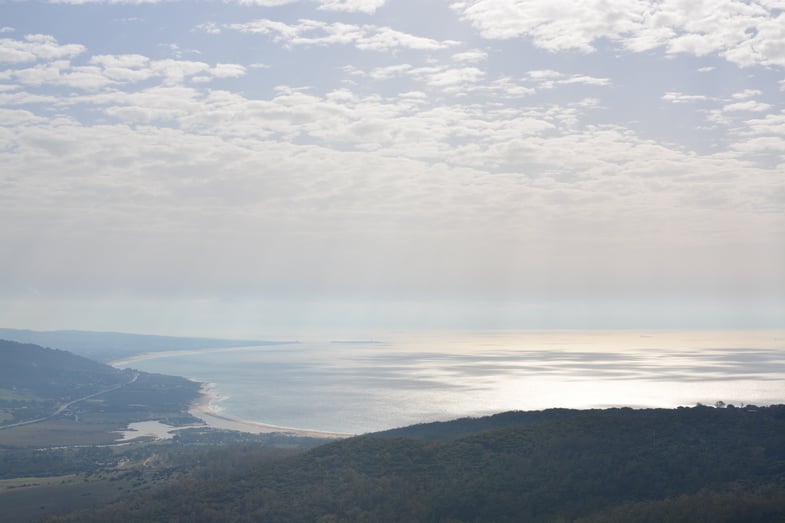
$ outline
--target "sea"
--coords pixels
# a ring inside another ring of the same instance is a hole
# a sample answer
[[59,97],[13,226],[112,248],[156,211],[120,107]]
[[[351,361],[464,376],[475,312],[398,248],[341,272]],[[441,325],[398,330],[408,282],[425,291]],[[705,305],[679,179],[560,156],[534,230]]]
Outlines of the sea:
[[297,333],[274,344],[246,347],[151,353],[116,365],[151,372],[183,376],[209,385],[214,395],[212,406],[223,416],[284,427],[351,434],[361,434],[419,423],[485,415],[512,410],[538,410],[550,408],[596,408],[621,407],[644,408],[690,406],[765,405],[785,403],[785,331],[552,331],[428,332],[416,331],[355,334]]

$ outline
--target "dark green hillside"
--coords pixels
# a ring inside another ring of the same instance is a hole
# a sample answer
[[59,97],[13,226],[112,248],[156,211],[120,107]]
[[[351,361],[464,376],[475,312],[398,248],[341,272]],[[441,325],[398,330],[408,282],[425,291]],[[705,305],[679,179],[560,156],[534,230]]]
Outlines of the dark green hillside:
[[387,438],[405,438],[431,440],[452,440],[493,430],[554,421],[571,417],[582,413],[582,411],[566,409],[549,409],[542,411],[513,411],[477,418],[468,417],[446,422],[437,422],[425,423],[374,433],[373,436]]
[[[785,406],[754,409],[718,409],[703,407],[672,410],[643,410],[619,409],[578,412],[548,420],[548,414],[532,414],[540,422],[489,430],[471,436],[433,440],[364,436],[329,444],[283,461],[259,466],[238,464],[227,469],[218,453],[206,467],[208,479],[188,481],[146,495],[134,496],[102,509],[82,513],[54,521],[105,521],[430,522],[606,521],[706,521],[719,512],[703,507],[708,501],[723,507],[723,522],[785,522]],[[466,420],[458,420],[454,426],[459,433],[466,430]],[[447,435],[452,422],[439,425],[439,433]]]

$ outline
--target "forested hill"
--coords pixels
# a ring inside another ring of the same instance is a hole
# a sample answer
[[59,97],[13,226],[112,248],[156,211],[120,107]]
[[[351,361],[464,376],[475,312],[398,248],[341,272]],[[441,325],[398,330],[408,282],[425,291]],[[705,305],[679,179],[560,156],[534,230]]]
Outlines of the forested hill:
[[7,447],[81,445],[113,442],[118,436],[115,431],[125,429],[129,423],[150,420],[166,420],[174,424],[188,424],[198,421],[187,412],[190,404],[198,397],[200,384],[181,377],[150,374],[129,369],[121,370],[65,351],[9,341],[0,340],[0,438],[0,448]]
[[101,363],[64,351],[10,341],[0,340],[0,389],[5,390],[8,396],[32,396],[43,399],[56,399],[60,401],[73,399],[128,382],[130,374]]
[[[465,433],[467,420],[440,424],[438,440],[368,435],[328,444],[296,457],[260,466],[251,459],[232,459],[233,448],[211,455],[202,477],[141,496],[132,496],[114,505],[54,520],[74,522],[120,521],[281,522],[468,522],[658,521],[709,522],[783,522],[785,513],[785,405],[765,408],[685,408],[673,410],[639,410],[553,411],[532,416],[527,423],[492,429],[456,439],[447,436],[451,426]],[[512,413],[484,424],[515,418]]]
[[517,427],[539,423],[550,422],[575,416],[585,414],[586,411],[567,409],[548,409],[541,411],[511,411],[483,417],[469,417],[443,422],[437,422],[423,423],[374,433],[373,436],[384,438],[405,438],[429,440],[453,440],[472,435],[493,430],[511,427]]

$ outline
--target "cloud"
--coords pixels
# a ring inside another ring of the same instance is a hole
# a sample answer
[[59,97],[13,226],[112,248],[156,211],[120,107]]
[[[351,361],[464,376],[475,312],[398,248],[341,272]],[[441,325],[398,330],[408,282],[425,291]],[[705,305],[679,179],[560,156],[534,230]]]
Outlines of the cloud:
[[[48,119],[10,128],[3,141],[14,147],[4,158],[4,173],[24,173],[24,177],[3,187],[0,219],[19,224],[2,238],[19,256],[1,261],[3,277],[14,274],[14,287],[31,283],[46,289],[135,289],[140,292],[270,293],[422,293],[434,295],[498,293],[541,295],[589,291],[595,287],[611,294],[646,281],[696,292],[721,282],[756,281],[752,275],[777,275],[779,257],[757,256],[778,228],[778,218],[762,211],[778,182],[767,172],[740,161],[681,153],[614,126],[568,129],[561,125],[555,109],[507,111],[488,107],[440,106],[419,109],[346,91],[327,97],[283,89],[271,100],[251,100],[229,93],[203,93],[183,87],[140,93],[139,102],[179,111],[169,126],[111,124],[91,125]],[[265,137],[244,130],[265,125],[276,133]],[[330,146],[375,143],[382,147],[372,150]],[[35,245],[46,245],[47,257],[32,256]],[[291,132],[311,138],[298,144],[287,138]],[[721,254],[724,264],[711,264]]]
[[24,40],[17,40],[5,38],[0,40],[0,63],[23,63],[41,60],[51,60],[74,57],[85,52],[86,48],[78,44],[71,44],[59,45],[54,37],[47,35],[33,34],[24,36]]
[[274,40],[287,46],[307,45],[352,45],[362,50],[386,51],[397,48],[405,48],[421,50],[439,50],[459,45],[454,41],[439,41],[402,32],[386,27],[370,25],[357,25],[341,23],[329,23],[317,20],[301,19],[295,25],[268,19],[258,19],[250,22],[224,25],[225,28],[247,33],[273,34]]
[[[654,52],[645,58],[625,56],[623,73],[618,73],[619,57],[602,54],[577,61],[503,52],[510,44],[440,41],[467,28],[457,24],[413,35],[399,27],[356,23],[357,16],[329,14],[322,21],[264,18],[244,24],[200,26],[220,37],[166,31],[165,41],[210,41],[197,58],[161,60],[144,49],[170,56],[153,41],[129,41],[124,54],[112,54],[117,47],[63,46],[50,36],[7,38],[1,48],[14,57],[0,72],[0,158],[0,223],[15,224],[0,231],[0,242],[18,257],[0,259],[0,288],[39,286],[45,292],[203,294],[229,297],[244,293],[269,296],[359,294],[384,298],[391,295],[492,296],[501,300],[575,293],[591,296],[644,292],[767,292],[783,296],[783,232],[783,117],[776,76],[757,74],[736,78],[727,63],[708,77],[695,71],[698,65],[669,60]],[[689,31],[660,13],[645,33],[599,13],[592,22],[609,36],[598,38],[584,26],[561,40],[555,26],[514,33],[530,39],[540,29],[554,48],[582,41],[595,49],[653,49],[697,53],[717,44],[711,39],[675,40]],[[282,44],[235,54],[239,63],[225,63],[237,38],[249,45],[270,39]],[[695,128],[704,115],[733,125]],[[554,9],[565,9],[562,23],[573,24],[569,4],[556,2]],[[620,1],[609,0],[611,18],[625,12]],[[176,25],[185,32],[210,15],[204,12],[201,19]],[[356,55],[354,48],[393,52]],[[231,31],[258,33],[264,37],[241,36]],[[749,3],[753,16],[764,5]],[[323,67],[311,66],[329,52]],[[507,2],[523,8],[536,2]]]
[[24,110],[8,109],[0,107],[0,126],[11,127],[33,124],[39,124],[45,122],[44,118],[38,116],[31,112]]
[[[386,3],[386,0],[311,0],[319,4],[318,9],[332,11],[357,12],[371,14]],[[303,0],[234,0],[234,2],[243,5],[270,7],[276,7],[295,3]]]
[[736,112],[740,111],[755,112],[764,112],[770,109],[772,107],[770,105],[765,103],[749,100],[749,101],[734,103],[725,105],[722,109],[725,112]]
[[674,103],[678,103],[699,102],[711,100],[711,98],[705,95],[692,95],[674,91],[670,91],[665,93],[662,97],[663,100],[669,101]]
[[732,98],[737,100],[741,100],[761,95],[762,91],[755,89],[746,89],[743,91],[732,94]]
[[[357,12],[371,14],[386,3],[386,0],[309,0],[307,1],[318,3],[318,9],[330,11]],[[47,0],[53,4],[70,4],[74,5],[95,4],[129,4],[133,5],[152,4],[167,2],[174,2],[180,0]],[[228,2],[235,3],[240,5],[266,7],[277,7],[291,4],[307,0],[225,0]]]
[[785,13],[779,5],[764,1],[718,0],[696,3],[673,0],[578,0],[468,0],[453,2],[451,7],[488,39],[530,38],[536,46],[553,52],[571,50],[587,53],[594,52],[599,41],[607,40],[635,53],[660,48],[671,54],[685,53],[700,56],[716,54],[740,66],[761,65],[785,66]]
[[461,62],[472,63],[481,62],[485,60],[488,56],[487,52],[480,50],[470,50],[459,53],[454,54],[452,58],[454,61]]
[[611,84],[610,79],[577,74],[569,75],[553,70],[532,70],[527,73],[528,79],[534,82],[539,89],[551,89],[557,86],[564,85],[578,84],[598,86],[607,86]]
[[170,2],[175,0],[48,0],[49,3],[54,4],[65,4],[80,5],[97,3],[100,4],[130,4],[134,5],[151,4],[155,4],[165,2]]
[[21,84],[34,86],[49,85],[57,85],[89,90],[99,89],[113,83],[112,79],[103,74],[100,68],[92,66],[73,67],[68,60],[58,60],[43,64],[39,64],[29,68],[14,70],[10,72],[10,77]]
[[295,3],[300,0],[235,0],[235,2],[241,5],[245,5],[267,7],[275,7]]
[[385,4],[387,0],[319,0],[320,6],[319,8],[325,10],[339,11],[354,12],[373,13],[379,8]]
[[69,59],[85,52],[85,47],[79,44],[59,45],[53,37],[46,35],[28,35],[24,41],[5,39],[0,41],[0,57],[5,49],[7,61],[23,64],[37,59],[42,62],[31,66],[7,70],[0,73],[2,77],[29,86],[62,86],[86,90],[97,90],[111,86],[118,86],[145,81],[155,77],[170,85],[181,83],[189,78],[204,82],[219,78],[237,78],[246,74],[246,68],[238,64],[217,64],[213,66],[203,62],[171,59],[152,60],[145,56],[137,54],[107,55],[95,55],[89,58],[88,65],[74,65]]

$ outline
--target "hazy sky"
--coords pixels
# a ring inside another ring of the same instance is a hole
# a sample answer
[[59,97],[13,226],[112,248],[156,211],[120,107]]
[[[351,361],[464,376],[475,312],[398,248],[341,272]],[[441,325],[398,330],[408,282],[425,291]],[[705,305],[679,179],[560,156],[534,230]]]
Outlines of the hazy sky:
[[270,329],[312,327],[577,327],[785,327],[785,0],[330,0],[122,1],[0,1],[0,324],[5,327],[102,329],[179,334],[262,335]]

